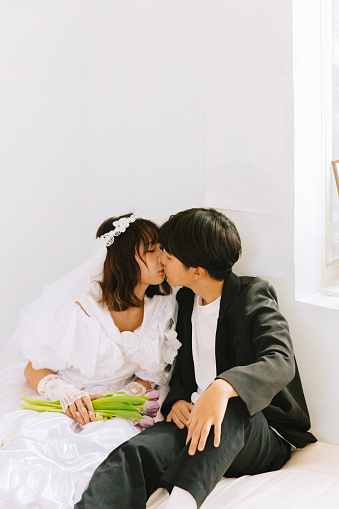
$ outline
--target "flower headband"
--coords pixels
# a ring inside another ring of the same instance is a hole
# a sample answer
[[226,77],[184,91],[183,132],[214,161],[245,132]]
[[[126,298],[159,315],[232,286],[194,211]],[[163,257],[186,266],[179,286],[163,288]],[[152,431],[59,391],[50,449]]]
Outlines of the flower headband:
[[124,217],[118,220],[113,222],[114,229],[107,233],[106,233],[102,236],[105,240],[106,244],[106,248],[112,245],[114,241],[115,237],[119,236],[120,234],[125,232],[129,225],[137,219],[134,215],[133,213],[130,217]]

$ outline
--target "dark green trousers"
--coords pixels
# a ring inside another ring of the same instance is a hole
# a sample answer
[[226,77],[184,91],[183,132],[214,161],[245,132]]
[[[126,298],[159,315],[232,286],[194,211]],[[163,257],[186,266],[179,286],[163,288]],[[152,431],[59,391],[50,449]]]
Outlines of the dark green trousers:
[[188,455],[188,448],[185,444],[188,429],[181,430],[173,423],[160,422],[124,443],[112,452],[94,473],[88,488],[83,494],[82,499],[76,504],[75,509],[145,509],[148,498],[159,487],[164,487],[170,492],[175,485],[191,493],[196,500],[199,508],[222,476],[237,477],[277,470],[283,466],[291,456],[290,445],[282,439],[269,427],[265,418],[261,412],[250,418],[243,417],[235,408],[230,400],[223,423],[220,447],[215,448],[213,444],[213,432],[209,435],[204,452],[197,451],[194,456]]

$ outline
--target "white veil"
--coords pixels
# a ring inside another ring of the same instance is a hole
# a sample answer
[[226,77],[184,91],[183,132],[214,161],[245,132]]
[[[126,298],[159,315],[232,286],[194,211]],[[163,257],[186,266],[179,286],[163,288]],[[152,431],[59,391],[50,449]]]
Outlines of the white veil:
[[105,238],[101,237],[95,240],[95,254],[85,262],[51,284],[45,287],[41,296],[38,300],[26,305],[21,311],[18,324],[14,333],[6,345],[3,352],[0,357],[0,369],[6,368],[16,363],[20,362],[27,361],[23,355],[20,348],[25,328],[25,316],[38,308],[40,313],[44,314],[52,312],[58,307],[66,302],[73,302],[77,301],[81,302],[81,298],[87,293],[92,282],[101,280],[102,276],[104,262],[107,255],[107,250]]

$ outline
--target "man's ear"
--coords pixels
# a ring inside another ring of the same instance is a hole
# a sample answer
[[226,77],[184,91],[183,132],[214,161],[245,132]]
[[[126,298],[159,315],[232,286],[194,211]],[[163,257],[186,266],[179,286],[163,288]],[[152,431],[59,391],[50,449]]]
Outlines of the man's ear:
[[201,267],[198,267],[194,269],[194,271],[193,276],[195,280],[200,280],[205,276],[207,272],[206,269],[205,269]]

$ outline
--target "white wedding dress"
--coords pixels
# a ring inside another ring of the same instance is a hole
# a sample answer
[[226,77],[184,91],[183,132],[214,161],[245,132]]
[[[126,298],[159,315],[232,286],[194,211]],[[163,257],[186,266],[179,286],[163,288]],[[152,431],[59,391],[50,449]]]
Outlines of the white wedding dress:
[[65,302],[53,309],[40,299],[25,308],[16,332],[20,340],[22,351],[27,360],[8,367],[0,373],[1,394],[0,399],[0,506],[9,509],[70,509],[79,500],[95,469],[114,448],[138,432],[131,421],[117,418],[108,421],[92,422],[82,427],[64,414],[42,413],[20,409],[21,396],[39,398],[39,394],[26,382],[23,372],[28,359],[35,369],[47,368],[57,372],[59,376],[90,393],[108,393],[120,389],[136,376],[155,383],[160,389],[161,399],[165,398],[171,365],[180,346],[175,333],[176,305],[175,294],[145,299],[143,324],[133,332],[119,332],[113,321],[108,308],[99,304],[101,292],[98,283],[93,283],[81,300],[82,308],[74,302]]

